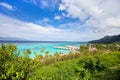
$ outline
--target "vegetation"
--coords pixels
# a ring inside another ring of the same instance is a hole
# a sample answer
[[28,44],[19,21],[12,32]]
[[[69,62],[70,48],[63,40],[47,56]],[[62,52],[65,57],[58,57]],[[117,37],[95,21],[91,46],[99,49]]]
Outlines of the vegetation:
[[[114,43],[112,44],[92,44],[84,45],[80,46],[80,51],[75,53],[70,53],[66,55],[60,54],[57,51],[54,55],[54,56],[49,55],[49,51],[46,51],[46,52],[45,56],[39,55],[35,52],[36,57],[33,59],[32,59],[28,56],[32,53],[31,52],[30,50],[26,50],[21,57],[20,52],[15,45],[5,44],[1,44],[0,47],[0,80],[119,80],[120,72],[120,43]],[[43,52],[43,50],[39,51],[42,52]]]
[[110,35],[106,36],[105,37],[98,40],[89,41],[89,43],[101,43],[99,44],[103,43],[107,44],[106,43],[108,44],[116,42],[119,42],[120,40],[120,35],[108,36]]

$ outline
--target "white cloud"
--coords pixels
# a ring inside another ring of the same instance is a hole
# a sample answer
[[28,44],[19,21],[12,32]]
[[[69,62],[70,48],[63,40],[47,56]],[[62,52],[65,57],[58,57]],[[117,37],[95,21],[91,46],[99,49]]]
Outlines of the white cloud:
[[36,21],[37,24],[43,24],[43,25],[48,23],[52,23],[52,20],[48,19],[50,18],[45,17],[41,20]]
[[48,22],[53,22],[48,18],[44,18],[42,21],[47,23]]
[[59,5],[59,10],[62,11],[66,9],[66,7],[62,4]]
[[61,0],[24,0],[24,2],[30,3],[40,7],[41,8],[48,8],[52,9],[56,8],[56,7],[60,1]]
[[0,6],[2,6],[9,10],[14,10],[13,6],[9,4],[2,2],[0,2]]
[[95,28],[101,31],[106,31],[110,29],[115,29],[113,28],[118,29],[120,29],[120,16],[116,16],[118,17],[109,17],[105,19],[101,20],[98,20],[90,19],[87,24],[88,26],[91,25]]
[[55,17],[56,20],[60,20],[61,18],[62,17],[58,15],[56,16]]
[[51,41],[49,40],[54,41],[54,40],[57,41],[79,41],[81,39],[82,41],[82,36],[80,36],[78,32],[70,30],[58,29],[53,26],[43,26],[32,23],[31,23],[20,21],[16,19],[11,18],[4,15],[0,14],[0,36],[13,37],[22,38],[32,40],[47,40]]
[[[15,19],[8,17],[4,15],[0,14],[0,36],[5,37],[14,37],[27,39],[32,40],[40,40],[57,41],[87,41],[92,39],[96,39],[104,36],[108,34],[118,34],[120,30],[120,29],[114,29],[103,32],[99,32],[91,30],[90,28],[86,28],[86,29],[84,28],[85,26],[78,23],[75,23],[71,22],[73,23],[62,24],[56,27],[50,25],[44,26],[39,25],[32,23],[25,22]],[[116,23],[111,23],[114,25],[116,25]],[[68,26],[69,26],[69,28],[65,28]]]
[[120,29],[120,0],[62,0],[62,2],[59,7],[60,12],[61,11],[63,11],[67,12],[68,17],[73,18],[77,18],[81,20],[79,21],[85,21],[87,19],[86,23],[85,24],[86,26],[96,29],[100,31],[107,31],[107,30],[112,28],[113,30],[113,28],[118,29]]
[[49,3],[45,0],[41,0],[41,2],[42,6],[40,6],[44,8],[45,7],[49,7]]
[[45,27],[32,23],[23,22],[15,19],[13,19],[3,15],[0,15],[0,19],[1,17],[0,22],[0,34],[3,35],[7,35],[11,37],[27,38],[31,39],[30,38],[34,39],[35,37],[35,39],[38,38],[45,37],[49,36],[53,34],[62,31],[60,29],[56,29],[50,26],[47,26]]

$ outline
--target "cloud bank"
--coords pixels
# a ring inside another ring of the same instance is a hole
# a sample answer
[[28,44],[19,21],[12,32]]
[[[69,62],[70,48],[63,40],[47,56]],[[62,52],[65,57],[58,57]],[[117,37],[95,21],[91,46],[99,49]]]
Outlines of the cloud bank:
[[67,16],[74,19],[74,18],[78,18],[81,21],[85,22],[85,24],[88,28],[89,27],[93,28],[99,31],[108,31],[108,29],[120,29],[120,0],[62,0],[62,2],[59,6],[59,11],[65,11]]
[[58,29],[53,26],[49,25],[45,26],[38,25],[33,23],[31,23],[20,21],[16,19],[11,18],[4,15],[0,14],[0,36],[3,37],[13,37],[22,38],[30,40],[37,40],[42,41],[40,40],[53,41],[72,41],[76,40],[75,41],[80,39],[81,38],[83,37],[78,35],[80,34],[79,33],[74,31],[71,32],[71,30],[68,30]]

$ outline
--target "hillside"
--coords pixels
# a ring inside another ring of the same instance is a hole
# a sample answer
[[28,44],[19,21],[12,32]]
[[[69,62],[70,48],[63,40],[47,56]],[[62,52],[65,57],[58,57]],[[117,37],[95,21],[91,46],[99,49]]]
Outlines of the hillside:
[[89,43],[107,43],[107,44],[115,42],[119,42],[120,40],[120,35],[116,35],[112,36],[105,36],[105,37],[98,40],[89,41]]
[[[30,50],[26,50],[26,51],[22,53],[24,54],[20,56],[20,50],[17,50],[17,48],[15,45],[7,44],[8,45],[1,44],[0,47],[0,80],[119,80],[120,72],[120,53],[119,46],[120,44],[117,44],[117,46],[113,44],[92,44],[84,45],[80,47],[80,51],[77,53],[71,53],[67,55],[62,55],[58,53],[55,53],[53,56],[48,53],[45,54],[45,56],[40,55],[42,54],[33,53],[37,56],[33,59],[28,56],[32,53],[31,52]],[[89,51],[89,46],[94,47],[96,46],[97,50],[98,51]]]

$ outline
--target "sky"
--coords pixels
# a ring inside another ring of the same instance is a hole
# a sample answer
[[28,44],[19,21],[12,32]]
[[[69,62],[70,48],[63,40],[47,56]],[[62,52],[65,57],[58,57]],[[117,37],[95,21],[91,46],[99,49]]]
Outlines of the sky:
[[120,34],[120,0],[0,0],[0,37],[11,37],[20,38],[28,40],[48,41],[86,41],[98,39],[103,37],[107,35],[116,35]]

